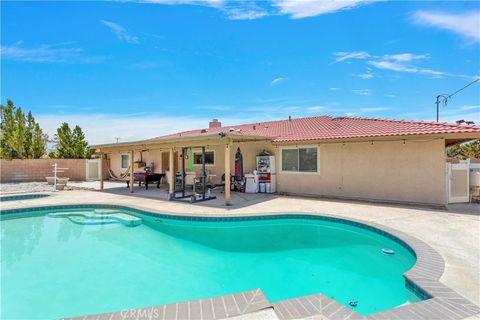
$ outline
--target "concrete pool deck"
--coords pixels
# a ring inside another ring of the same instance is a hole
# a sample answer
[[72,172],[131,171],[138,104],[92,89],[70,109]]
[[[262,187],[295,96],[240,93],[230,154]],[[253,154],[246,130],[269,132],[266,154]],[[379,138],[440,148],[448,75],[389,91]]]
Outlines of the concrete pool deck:
[[[226,207],[212,203],[208,205],[173,202],[136,196],[134,197],[105,192],[76,190],[53,193],[51,197],[2,203],[2,210],[28,207],[73,204],[87,204],[102,203],[140,207],[144,209],[158,210],[181,214],[197,215],[207,215],[212,214],[219,215],[266,214],[295,212],[331,215],[340,217],[360,220],[381,225],[401,231],[417,238],[425,242],[435,249],[443,258],[445,262],[445,269],[440,281],[466,298],[479,305],[480,301],[480,215],[480,205],[475,205],[464,208],[453,206],[450,211],[438,209],[346,201],[280,196],[271,196],[251,199],[245,203],[240,203],[231,207]],[[456,211],[467,212],[467,214],[456,213]]]

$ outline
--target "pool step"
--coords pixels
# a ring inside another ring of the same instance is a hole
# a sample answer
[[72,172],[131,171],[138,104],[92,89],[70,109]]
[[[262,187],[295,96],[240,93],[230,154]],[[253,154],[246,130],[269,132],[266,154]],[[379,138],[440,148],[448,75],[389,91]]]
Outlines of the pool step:
[[53,212],[48,214],[49,217],[56,218],[67,218],[74,223],[86,225],[94,225],[103,224],[120,223],[126,226],[132,227],[142,224],[142,219],[137,217],[126,214],[118,210],[102,211],[98,212],[96,208],[95,211],[82,211],[60,212]]
[[97,214],[109,214],[120,213],[124,213],[121,210],[117,209],[99,208],[97,208],[93,211]]
[[117,220],[107,218],[103,219],[91,219],[79,216],[66,216],[67,219],[74,223],[84,225],[97,225],[106,224],[119,223],[119,221]]

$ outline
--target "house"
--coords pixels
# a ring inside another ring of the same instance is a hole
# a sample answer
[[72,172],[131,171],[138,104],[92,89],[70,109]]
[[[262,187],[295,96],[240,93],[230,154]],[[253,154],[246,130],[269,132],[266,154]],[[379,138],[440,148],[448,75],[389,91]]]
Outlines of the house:
[[[174,173],[181,169],[182,148],[193,148],[193,170],[198,173],[202,170],[200,146],[205,148],[205,167],[217,181],[225,173],[234,173],[234,155],[239,147],[243,156],[244,172],[256,170],[256,156],[264,150],[275,156],[276,168],[276,191],[281,194],[301,195],[397,202],[445,205],[448,201],[448,192],[460,192],[464,184],[461,179],[452,184],[447,180],[446,147],[459,142],[480,138],[480,127],[472,124],[459,124],[351,117],[316,116],[312,117],[263,122],[224,127],[215,118],[207,128],[170,134],[146,140],[93,146],[102,154],[111,170],[118,175],[127,170],[132,160],[153,165],[153,171],[160,173],[168,173],[167,181],[175,181]],[[225,188],[225,203],[230,204],[230,190]],[[174,185],[170,182],[169,193],[174,194]],[[226,174],[225,185],[229,185],[230,175]]]

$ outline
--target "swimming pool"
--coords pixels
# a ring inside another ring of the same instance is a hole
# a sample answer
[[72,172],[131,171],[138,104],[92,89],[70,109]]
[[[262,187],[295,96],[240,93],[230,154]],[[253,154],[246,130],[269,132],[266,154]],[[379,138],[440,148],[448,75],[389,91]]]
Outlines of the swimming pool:
[[18,195],[10,195],[0,196],[0,202],[7,201],[13,201],[24,200],[41,198],[50,196],[47,194],[22,194]]
[[[273,302],[320,292],[347,306],[350,301],[358,301],[354,311],[367,315],[421,299],[407,289],[402,275],[414,265],[416,260],[414,252],[399,240],[342,220],[317,216],[295,215],[231,218],[170,217],[166,215],[156,215],[125,208],[109,208],[75,207],[40,210],[2,215],[1,236],[2,245],[1,258],[1,308],[3,318],[57,318],[122,310],[210,297],[261,288],[269,300]],[[96,208],[98,214],[113,214],[117,212],[139,218],[143,223],[132,225],[110,219],[104,223],[87,223]],[[68,211],[80,218],[75,221],[57,215]],[[386,248],[396,252],[392,256],[381,252]]]

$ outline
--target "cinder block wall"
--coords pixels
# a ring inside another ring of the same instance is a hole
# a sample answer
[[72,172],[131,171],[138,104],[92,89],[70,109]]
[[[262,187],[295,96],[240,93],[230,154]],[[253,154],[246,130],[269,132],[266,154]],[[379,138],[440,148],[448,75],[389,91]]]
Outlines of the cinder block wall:
[[0,159],[0,182],[4,183],[13,182],[32,182],[36,181],[41,182],[46,181],[44,177],[53,176],[53,166],[56,162],[60,168],[69,168],[57,176],[62,177],[67,177],[74,181],[81,181],[86,179],[86,159],[21,159],[8,160]]

